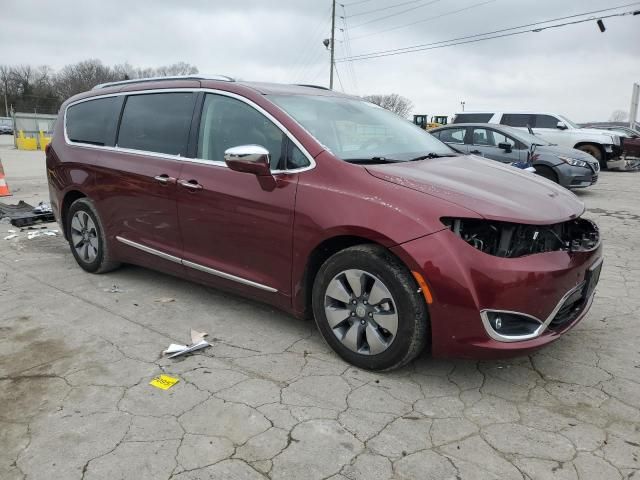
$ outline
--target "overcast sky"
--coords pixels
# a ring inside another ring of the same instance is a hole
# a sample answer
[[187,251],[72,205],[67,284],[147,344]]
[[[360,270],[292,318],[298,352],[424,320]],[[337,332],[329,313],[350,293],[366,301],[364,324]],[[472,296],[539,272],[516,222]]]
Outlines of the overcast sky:
[[[98,58],[108,64],[128,62],[137,66],[156,66],[183,61],[196,65],[201,72],[220,73],[248,80],[328,84],[329,56],[321,41],[329,36],[331,0],[234,0],[227,2],[212,0],[144,0],[72,1],[2,0],[0,7],[0,64],[28,63],[56,68],[88,58]],[[460,101],[465,100],[467,110],[498,109],[548,110],[563,113],[576,121],[607,120],[615,109],[629,110],[632,82],[640,82],[640,15],[605,20],[607,31],[601,34],[594,22],[430,51],[336,64],[342,84],[336,79],[334,88],[358,95],[395,92],[409,98],[415,105],[413,113],[452,114],[460,110]],[[337,5],[336,58],[354,55],[440,41],[631,3],[629,0],[377,0],[344,0],[344,7]],[[640,8],[640,1],[617,12]],[[405,5],[368,13],[401,3]]]

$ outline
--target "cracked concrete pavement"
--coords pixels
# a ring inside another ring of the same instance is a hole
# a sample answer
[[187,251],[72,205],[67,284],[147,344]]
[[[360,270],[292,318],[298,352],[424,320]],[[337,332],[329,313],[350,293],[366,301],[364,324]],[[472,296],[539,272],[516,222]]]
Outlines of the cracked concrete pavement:
[[[587,204],[587,216],[598,221],[605,242],[605,263],[593,308],[585,320],[560,340],[531,356],[502,361],[432,360],[426,353],[402,370],[381,374],[356,369],[338,359],[321,340],[312,322],[300,321],[264,305],[131,265],[106,275],[89,275],[77,267],[62,236],[0,241],[0,476],[4,479],[293,479],[591,479],[595,480],[640,479],[640,208],[638,201],[640,174],[603,172],[598,185],[578,194]],[[14,197],[6,200],[47,200],[43,154],[14,151],[5,145],[0,152]],[[171,342],[187,342],[190,327],[209,332],[213,347],[186,358],[168,360],[159,353]],[[150,386],[148,381],[161,372],[180,378],[180,382],[166,392]],[[162,297],[176,298],[172,303],[154,301]],[[107,292],[116,283],[120,293]],[[12,227],[0,225],[0,234]]]

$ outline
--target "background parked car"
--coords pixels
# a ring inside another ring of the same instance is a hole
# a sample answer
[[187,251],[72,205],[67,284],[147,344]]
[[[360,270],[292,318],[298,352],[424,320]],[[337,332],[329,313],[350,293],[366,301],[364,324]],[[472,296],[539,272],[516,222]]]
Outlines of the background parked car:
[[479,123],[457,124],[436,128],[429,132],[441,140],[460,151],[478,155],[505,163],[524,162],[528,160],[529,154],[533,149],[532,164],[538,174],[568,188],[586,187],[596,183],[600,169],[598,161],[588,154],[580,150],[554,145],[539,137],[517,129],[505,126]]
[[0,135],[4,134],[11,135],[13,134],[13,129],[11,126],[7,125],[0,124]]
[[453,123],[469,123],[476,122],[498,124],[509,126],[525,130],[530,126],[534,133],[544,139],[560,146],[578,149],[590,154],[600,162],[601,168],[606,169],[608,161],[617,159],[622,153],[620,135],[595,129],[582,128],[564,116],[555,113],[521,112],[490,112],[468,112],[456,114]]
[[622,137],[622,145],[623,151],[627,156],[640,157],[640,132],[628,127],[613,125],[601,125],[591,125],[590,128],[605,130],[618,134]]

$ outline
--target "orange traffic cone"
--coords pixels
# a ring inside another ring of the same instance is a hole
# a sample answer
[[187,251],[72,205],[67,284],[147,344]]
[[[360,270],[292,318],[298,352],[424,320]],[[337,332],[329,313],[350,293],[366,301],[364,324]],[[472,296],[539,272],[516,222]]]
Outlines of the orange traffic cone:
[[5,196],[10,196],[11,194],[9,190],[8,186],[6,182],[4,172],[1,161],[0,162],[0,197]]

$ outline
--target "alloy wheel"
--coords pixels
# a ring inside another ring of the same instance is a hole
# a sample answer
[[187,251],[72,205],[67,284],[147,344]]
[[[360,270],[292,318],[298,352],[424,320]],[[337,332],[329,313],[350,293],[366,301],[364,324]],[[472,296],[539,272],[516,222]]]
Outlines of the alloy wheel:
[[325,294],[324,308],[327,321],[334,334],[343,345],[352,351],[365,355],[377,355],[387,350],[395,338],[398,327],[398,316],[395,302],[389,290],[381,280],[373,275],[363,270],[349,269],[338,274],[329,282]]
[[73,246],[79,258],[88,263],[93,262],[97,257],[99,250],[99,245],[96,227],[94,222],[91,218],[88,213],[82,210],[78,210],[74,215],[71,222],[71,237]]

